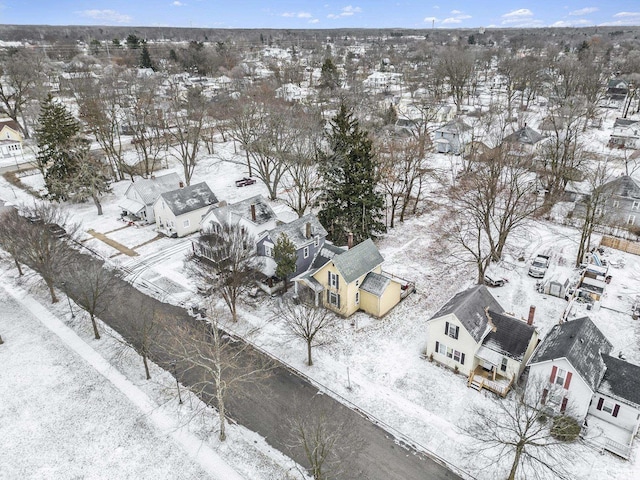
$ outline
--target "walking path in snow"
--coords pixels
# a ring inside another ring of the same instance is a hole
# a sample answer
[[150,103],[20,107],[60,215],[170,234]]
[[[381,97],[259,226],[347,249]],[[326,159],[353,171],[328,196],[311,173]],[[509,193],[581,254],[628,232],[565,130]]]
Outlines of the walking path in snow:
[[44,326],[57,335],[68,348],[76,353],[127,397],[158,430],[162,436],[170,437],[195,461],[216,480],[242,480],[243,478],[214,451],[199,440],[184,427],[179,426],[175,420],[160,411],[158,405],[154,402],[140,389],[125,377],[67,326],[34,298],[19,288],[7,285],[2,285],[3,289],[13,298],[31,312]]

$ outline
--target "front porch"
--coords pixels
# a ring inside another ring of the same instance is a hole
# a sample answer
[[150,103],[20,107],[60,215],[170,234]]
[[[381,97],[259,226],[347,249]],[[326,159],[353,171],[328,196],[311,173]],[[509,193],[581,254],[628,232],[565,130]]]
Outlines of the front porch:
[[583,428],[582,436],[585,441],[599,448],[603,451],[608,451],[628,460],[630,456],[633,437],[633,431],[624,428],[613,424],[601,418],[596,417],[592,415],[588,415]]
[[488,368],[481,364],[477,366],[470,372],[468,380],[468,387],[480,391],[484,388],[505,398],[514,380],[499,374],[496,367]]

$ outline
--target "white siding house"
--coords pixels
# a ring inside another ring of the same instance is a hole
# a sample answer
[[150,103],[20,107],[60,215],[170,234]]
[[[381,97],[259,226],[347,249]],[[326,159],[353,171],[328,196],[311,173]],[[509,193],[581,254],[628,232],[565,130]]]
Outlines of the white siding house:
[[202,219],[211,206],[217,203],[217,199],[206,183],[202,182],[197,184],[161,194],[154,204],[154,212],[158,230],[170,236],[182,237],[199,230]]

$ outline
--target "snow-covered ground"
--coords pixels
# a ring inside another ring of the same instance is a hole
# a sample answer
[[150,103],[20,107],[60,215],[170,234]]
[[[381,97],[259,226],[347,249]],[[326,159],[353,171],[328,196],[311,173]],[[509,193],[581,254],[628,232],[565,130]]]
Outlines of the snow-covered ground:
[[[420,216],[409,218],[377,242],[385,261],[384,270],[415,282],[417,290],[382,319],[376,320],[359,313],[341,323],[332,336],[334,342],[314,351],[314,367],[305,365],[306,351],[302,342],[291,341],[277,317],[277,299],[263,296],[242,305],[237,329],[241,333],[260,327],[253,341],[261,348],[297,369],[322,386],[327,393],[352,403],[379,420],[396,434],[462,468],[481,479],[495,477],[495,471],[474,471],[473,462],[464,462],[465,452],[471,441],[460,428],[469,420],[472,405],[490,405],[491,394],[466,388],[466,379],[421,358],[426,342],[426,322],[455,293],[475,284],[475,273],[469,265],[445,266],[437,254],[442,251],[432,227],[442,213],[434,210]],[[197,301],[195,287],[184,270],[183,262],[188,246],[188,239],[162,239],[137,247],[155,236],[154,226],[120,228],[117,203],[129,183],[114,184],[114,192],[103,199],[105,216],[98,217],[92,204],[66,206],[75,221],[82,223],[82,230],[94,229],[137,251],[139,257],[126,257],[95,238],[83,242],[132,274],[138,286],[175,303]],[[512,236],[503,262],[498,267],[509,283],[492,291],[503,308],[518,317],[526,318],[531,304],[536,306],[535,324],[543,336],[562,317],[568,305],[566,300],[535,292],[536,280],[527,276],[528,262],[536,253],[550,253],[553,261],[547,276],[557,273],[576,278],[574,267],[579,231],[543,221],[532,220]],[[604,307],[597,311],[584,311],[575,305],[569,316],[589,315],[614,345],[614,352],[622,351],[629,361],[640,364],[640,325],[628,314],[632,299],[640,289],[640,257],[610,250],[605,253],[610,259],[624,260],[625,267],[612,270],[613,277]],[[267,191],[261,184],[236,189],[233,181],[247,174],[232,144],[220,144],[215,156],[202,156],[192,182],[206,181],[219,199],[231,203]],[[607,478],[626,480],[640,478],[639,448],[636,441],[631,461],[625,462],[609,454],[601,455],[586,446],[575,446],[574,454],[584,460],[573,463],[572,473],[576,479]],[[0,198],[12,201],[33,202],[22,190],[14,192],[0,179]],[[281,202],[273,202],[273,206],[283,220],[290,220],[292,215]],[[592,140],[594,152],[607,136],[594,130]],[[42,182],[36,175],[23,180],[36,189]],[[446,166],[452,157],[438,156],[434,160]]]

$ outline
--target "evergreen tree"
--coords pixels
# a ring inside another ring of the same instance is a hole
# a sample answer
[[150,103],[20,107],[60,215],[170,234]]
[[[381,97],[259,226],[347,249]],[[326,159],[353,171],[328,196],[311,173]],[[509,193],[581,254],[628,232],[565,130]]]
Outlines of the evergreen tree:
[[128,49],[133,49],[131,50],[139,49],[140,47],[141,42],[139,37],[138,37],[134,34],[129,34],[126,39],[126,44]]
[[38,149],[36,160],[37,165],[44,177],[49,194],[52,199],[64,199],[64,196],[55,185],[63,185],[64,179],[69,177],[74,172],[74,152],[77,147],[77,140],[80,130],[80,125],[63,104],[54,101],[50,93],[43,103],[42,102],[36,133]]
[[286,234],[282,233],[277,240],[273,250],[274,261],[277,263],[275,274],[278,278],[285,280],[285,293],[287,290],[287,283],[288,277],[296,271],[296,251],[295,246],[291,241]]
[[343,104],[331,123],[331,132],[328,140],[330,151],[320,156],[319,171],[323,178],[324,187],[319,202],[320,209],[319,219],[329,232],[329,239],[337,243],[346,243],[348,232],[354,233],[354,242],[358,243],[385,231],[385,226],[382,221],[384,202],[383,196],[377,189],[379,179],[376,159],[372,150],[372,142],[368,137],[368,133],[360,128],[358,120],[353,117],[353,113]]
[[140,64],[141,68],[150,68],[155,70],[153,65],[147,45],[145,44],[142,48],[140,59]]
[[321,68],[320,85],[324,87],[327,87],[333,90],[335,88],[339,86],[340,82],[339,73],[336,67],[331,58],[326,58]]

